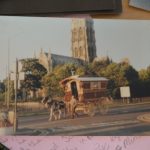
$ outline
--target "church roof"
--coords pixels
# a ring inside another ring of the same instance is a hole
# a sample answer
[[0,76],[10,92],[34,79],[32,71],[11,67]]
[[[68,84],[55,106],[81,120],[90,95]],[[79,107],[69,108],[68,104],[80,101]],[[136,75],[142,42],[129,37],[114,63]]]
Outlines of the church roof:
[[[51,53],[51,57],[54,61],[58,61],[62,59],[66,60],[77,61],[84,62],[80,59],[68,56],[60,55]],[[48,58],[49,53],[45,52],[45,54]]]
[[53,63],[53,66],[66,63],[74,63],[79,65],[83,64],[83,61],[79,59],[67,56],[59,55],[55,54],[51,54],[51,58]]
[[62,59],[62,58],[66,59],[70,60],[68,59],[76,61],[81,61],[81,60],[73,57],[61,55],[53,54],[51,54],[52,58],[55,60]]

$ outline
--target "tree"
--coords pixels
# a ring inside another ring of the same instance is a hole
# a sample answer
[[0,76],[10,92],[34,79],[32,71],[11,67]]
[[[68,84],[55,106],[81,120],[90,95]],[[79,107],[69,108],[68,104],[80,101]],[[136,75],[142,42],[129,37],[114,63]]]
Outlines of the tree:
[[[10,95],[10,100],[14,100],[15,95],[14,97],[15,94],[14,89],[14,82],[9,79],[10,80],[9,83],[9,95],[10,93],[9,97]],[[3,84],[5,89],[3,89],[3,101],[5,98],[4,97],[8,96],[8,76],[7,78],[3,80]]]
[[127,62],[124,61],[120,63],[110,62],[112,63],[105,63],[97,62],[96,67],[96,73],[100,76],[102,76],[108,78],[109,80],[108,84],[109,94],[115,98],[120,98],[120,87],[123,86],[130,86],[131,88],[132,94],[135,95],[136,91],[135,89],[137,84],[138,84],[139,77],[138,76],[138,72]]
[[96,72],[95,72],[91,63],[87,64],[82,65],[84,66],[79,66],[76,70],[76,74],[80,76],[97,76]]
[[59,82],[65,78],[66,78],[72,75],[72,71],[74,71],[75,75],[77,70],[78,70],[78,66],[75,64],[63,64],[65,65],[60,65],[56,66],[51,74],[47,75],[44,76],[42,80],[42,84],[46,91],[46,95],[49,95],[53,97],[62,97],[64,95],[64,91],[60,86]]
[[137,71],[130,65],[126,65],[125,68],[125,75],[127,82],[128,80],[128,85],[130,86],[131,96],[134,97],[139,97],[139,76]]
[[64,95],[64,91],[63,90],[60,86],[59,84],[60,80],[61,79],[54,74],[52,73],[48,75],[45,75],[42,80],[43,87],[45,88],[46,95],[50,95],[52,97],[62,97]]
[[22,71],[25,72],[25,79],[21,84],[21,88],[25,88],[27,92],[32,91],[34,96],[35,96],[35,91],[36,93],[37,89],[42,88],[41,80],[43,76],[47,73],[46,69],[40,64],[39,63],[37,59],[23,59],[25,60],[21,60],[23,67],[22,66]]
[[112,59],[111,61],[109,57],[105,57],[101,59],[97,59],[94,61],[93,62],[91,65],[92,69],[96,74],[101,75],[101,73],[106,67],[112,63]]
[[102,71],[98,73],[103,76],[108,78],[109,80],[108,84],[108,88],[110,92],[109,92],[112,97],[115,98],[119,98],[120,96],[120,89],[118,89],[122,86],[124,86],[128,84],[128,83],[124,75],[124,71],[123,66],[122,68],[119,64],[115,63],[112,63],[105,68],[106,69],[100,70]]
[[145,69],[141,69],[139,72],[139,76],[142,81],[145,81],[149,79],[149,71]]
[[0,93],[6,92],[5,91],[5,84],[4,83],[0,81]]
[[58,65],[58,66],[54,68],[53,73],[59,78],[57,79],[61,79],[60,80],[68,77],[72,75],[72,71],[76,71],[77,67],[75,64],[65,64],[63,65]]
[[139,71],[139,76],[140,82],[139,80],[140,84],[140,95],[141,97],[150,96],[150,92],[149,94],[150,88],[150,71],[149,66],[147,69],[143,69]]
[[4,101],[5,97],[5,84],[2,82],[0,82],[0,101]]

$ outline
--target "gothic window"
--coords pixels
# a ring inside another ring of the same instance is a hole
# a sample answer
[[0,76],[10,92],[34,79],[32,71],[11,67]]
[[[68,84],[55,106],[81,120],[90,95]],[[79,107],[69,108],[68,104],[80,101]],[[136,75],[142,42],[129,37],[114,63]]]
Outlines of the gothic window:
[[73,29],[72,34],[72,40],[74,43],[77,39],[77,33],[76,29]]
[[79,31],[79,40],[82,40],[84,37],[84,28],[81,28],[80,26]]
[[75,42],[75,37],[73,33],[72,36],[72,42]]
[[80,53],[80,56],[83,56],[83,49],[80,45],[79,49]]
[[77,57],[78,56],[77,49],[76,47],[75,49],[75,56]]
[[78,53],[78,57],[82,56],[81,55],[81,51],[79,49]]
[[79,34],[82,34],[83,32],[82,28],[80,26],[79,30]]
[[79,42],[82,38],[82,28],[80,26],[79,31]]
[[79,50],[79,58],[82,54],[82,47],[80,45]]
[[72,30],[72,42],[74,42],[74,30]]
[[81,57],[81,51],[79,47],[78,52],[78,57]]

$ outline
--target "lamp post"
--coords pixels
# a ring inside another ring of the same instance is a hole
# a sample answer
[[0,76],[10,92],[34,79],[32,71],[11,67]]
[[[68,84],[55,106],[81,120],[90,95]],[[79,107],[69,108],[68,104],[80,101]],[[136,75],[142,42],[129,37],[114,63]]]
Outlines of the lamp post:
[[10,97],[10,39],[8,39],[8,65],[7,70],[8,68],[7,75],[8,73],[7,78],[8,76],[7,83],[7,99],[6,106],[7,104],[7,109],[9,109]]
[[17,58],[15,64],[15,70],[13,74],[12,72],[11,80],[14,80],[14,84],[15,94],[14,109],[14,122],[13,120],[14,124],[14,133],[16,133],[17,129],[17,101],[18,97],[17,96],[17,92],[20,87],[19,88],[18,82],[19,84],[21,80],[24,80],[24,75],[25,77],[24,72],[21,72],[21,68],[19,66],[19,62]]
[[16,59],[16,63],[15,74],[15,81],[14,79],[15,85],[15,103],[14,114],[15,112],[14,117],[14,133],[16,133],[17,127],[17,97],[18,83],[18,75],[19,77],[18,68],[18,59]]
[[[8,92],[7,94],[8,90],[7,89],[7,85],[8,81],[6,80],[7,82],[5,84],[5,104],[7,107],[7,98]],[[6,72],[5,76],[7,80],[8,72],[7,74],[8,69],[7,68],[7,64],[6,66],[6,71],[5,74]]]

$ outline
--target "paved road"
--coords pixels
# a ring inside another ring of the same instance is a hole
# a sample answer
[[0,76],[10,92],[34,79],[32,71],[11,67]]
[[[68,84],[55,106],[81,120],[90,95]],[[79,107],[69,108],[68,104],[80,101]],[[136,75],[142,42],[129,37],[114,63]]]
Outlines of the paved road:
[[118,107],[112,108],[107,115],[102,115],[98,114],[94,117],[89,117],[85,115],[81,115],[79,118],[71,119],[67,119],[55,121],[48,121],[48,115],[37,115],[25,117],[20,117],[19,120],[19,129],[17,133],[19,135],[100,135],[150,135],[150,127],[149,123],[145,123],[137,119],[138,116],[143,114],[150,113],[150,104],[142,104],[138,105],[134,105]]

